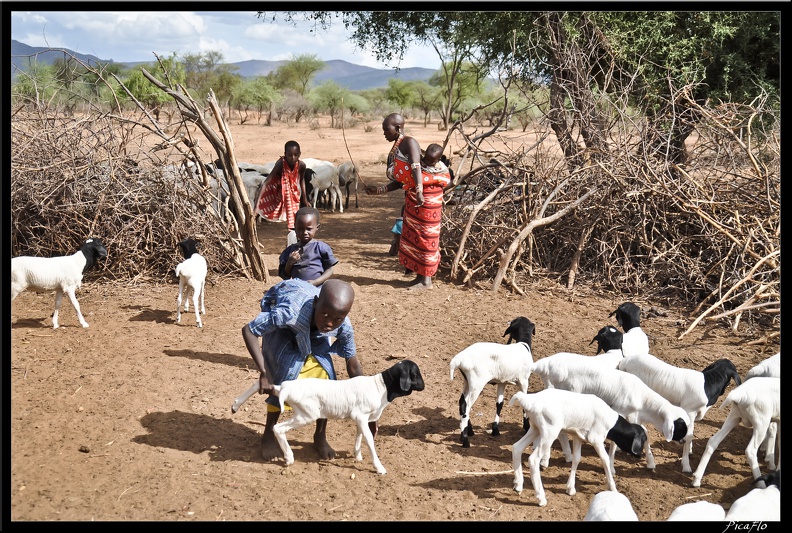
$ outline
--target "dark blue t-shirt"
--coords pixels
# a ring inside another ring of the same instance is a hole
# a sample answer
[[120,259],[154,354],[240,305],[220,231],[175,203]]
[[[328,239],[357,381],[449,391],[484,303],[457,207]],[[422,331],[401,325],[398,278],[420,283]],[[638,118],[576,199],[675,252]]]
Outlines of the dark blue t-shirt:
[[[284,279],[301,279],[306,281],[310,281],[319,277],[328,269],[336,265],[338,261],[333,254],[332,250],[329,245],[322,241],[314,239],[303,246],[299,243],[289,245],[281,254],[279,258],[279,264],[278,275]],[[301,254],[301,259],[292,266],[290,277],[285,273],[285,266],[290,254],[296,249],[302,249]]]

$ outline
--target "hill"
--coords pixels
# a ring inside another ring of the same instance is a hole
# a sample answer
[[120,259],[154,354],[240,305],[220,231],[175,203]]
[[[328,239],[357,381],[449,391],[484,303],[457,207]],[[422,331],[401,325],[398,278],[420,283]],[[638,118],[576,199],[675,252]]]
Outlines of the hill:
[[[427,81],[436,71],[432,69],[414,67],[397,70],[391,69],[378,69],[354,64],[341,60],[327,60],[324,68],[315,76],[315,83],[321,83],[327,80],[331,80],[350,90],[355,91],[387,87],[389,79],[400,79],[405,81],[422,80]],[[11,70],[13,79],[19,70],[28,71],[32,62],[51,64],[58,59],[64,58],[64,52],[42,47],[33,47],[12,39],[11,44]],[[286,61],[249,60],[230,64],[237,68],[236,73],[245,78],[267,75]],[[102,60],[92,55],[82,54],[65,49],[70,54],[88,64],[94,65],[111,62],[113,60]],[[151,61],[121,62],[125,69],[151,63]]]

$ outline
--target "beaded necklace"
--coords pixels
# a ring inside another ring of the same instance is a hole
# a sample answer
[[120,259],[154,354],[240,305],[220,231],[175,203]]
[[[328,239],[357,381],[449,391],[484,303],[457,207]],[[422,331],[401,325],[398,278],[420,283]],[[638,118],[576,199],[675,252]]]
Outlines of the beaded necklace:
[[398,138],[394,143],[390,151],[388,158],[388,164],[392,163],[393,159],[394,159],[395,153],[399,145],[402,141],[404,137],[404,134],[400,134]]

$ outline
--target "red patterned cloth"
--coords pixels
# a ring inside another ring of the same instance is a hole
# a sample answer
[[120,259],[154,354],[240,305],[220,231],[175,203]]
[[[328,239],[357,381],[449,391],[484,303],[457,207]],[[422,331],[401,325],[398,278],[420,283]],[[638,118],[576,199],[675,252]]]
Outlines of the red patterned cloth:
[[416,192],[414,188],[407,190],[405,196],[404,218],[399,248],[399,262],[406,268],[420,275],[432,277],[438,269],[441,257],[439,249],[439,244],[443,199],[443,187],[439,185],[425,185],[423,188],[424,204],[416,208]]
[[272,179],[261,191],[257,203],[257,211],[262,217],[274,221],[286,221],[289,229],[294,228],[295,215],[300,206],[301,188],[300,190],[299,161],[293,169],[289,169],[284,157],[281,157],[282,167],[281,180]]

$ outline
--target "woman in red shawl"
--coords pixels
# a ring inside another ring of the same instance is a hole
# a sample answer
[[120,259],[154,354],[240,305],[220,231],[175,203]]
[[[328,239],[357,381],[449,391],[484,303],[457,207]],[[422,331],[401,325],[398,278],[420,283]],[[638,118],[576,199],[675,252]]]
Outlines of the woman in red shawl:
[[440,261],[439,242],[444,189],[450,182],[450,176],[447,172],[436,172],[436,168],[422,167],[420,144],[412,137],[403,135],[404,119],[398,112],[387,116],[382,123],[383,132],[386,140],[394,143],[388,158],[387,175],[392,181],[385,186],[376,187],[370,186],[366,188],[367,194],[380,194],[401,188],[405,189],[405,200],[402,231],[399,246],[399,261],[408,270],[416,273],[416,277],[409,289],[423,289],[432,287],[432,277],[437,271]]
[[309,206],[306,194],[304,177],[306,166],[304,162],[300,160],[301,153],[299,144],[295,141],[291,140],[285,143],[284,154],[276,163],[269,175],[262,184],[256,206],[256,212],[266,219],[273,221],[286,221],[288,230],[293,231],[296,211],[302,206]]

